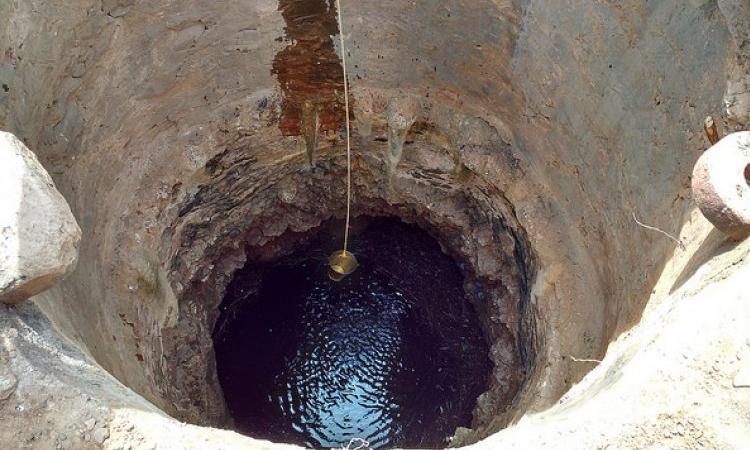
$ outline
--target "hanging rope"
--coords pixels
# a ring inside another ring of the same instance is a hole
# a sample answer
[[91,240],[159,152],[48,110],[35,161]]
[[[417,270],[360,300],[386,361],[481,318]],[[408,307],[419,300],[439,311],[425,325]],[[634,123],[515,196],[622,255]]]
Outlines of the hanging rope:
[[337,0],[337,5],[338,21],[341,47],[344,84],[344,94],[346,121],[346,134],[347,156],[347,191],[346,214],[346,221],[345,225],[343,251],[347,252],[349,234],[351,201],[351,155],[350,132],[349,106],[348,95],[348,83],[345,45],[344,32],[340,0]]
[[358,263],[356,257],[351,253],[347,251],[348,247],[351,209],[351,147],[348,90],[348,84],[344,30],[342,17],[341,0],[336,0],[336,5],[337,9],[341,52],[343,71],[344,93],[346,124],[347,177],[346,184],[347,193],[346,202],[346,214],[344,235],[343,250],[335,252],[329,257],[329,277],[335,281],[339,281],[356,270]]

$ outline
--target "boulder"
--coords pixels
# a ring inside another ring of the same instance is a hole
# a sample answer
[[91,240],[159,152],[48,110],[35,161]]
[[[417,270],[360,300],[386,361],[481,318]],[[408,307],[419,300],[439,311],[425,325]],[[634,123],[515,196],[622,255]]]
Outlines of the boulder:
[[56,188],[51,178],[33,153],[18,139],[10,133],[0,132],[0,211],[0,302],[11,304],[17,303],[45,290],[74,269],[77,259],[81,231],[66,201]]
[[692,180],[692,190],[695,201],[702,213],[716,228],[735,239],[740,240],[750,235],[750,130],[731,134],[725,137],[705,152],[698,160],[694,168]]

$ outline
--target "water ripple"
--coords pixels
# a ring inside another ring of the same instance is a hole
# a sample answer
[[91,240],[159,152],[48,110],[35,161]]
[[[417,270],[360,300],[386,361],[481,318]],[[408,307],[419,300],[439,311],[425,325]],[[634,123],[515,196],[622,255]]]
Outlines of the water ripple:
[[[339,284],[328,281],[325,267],[319,260],[294,258],[266,270],[257,295],[225,327],[215,343],[218,374],[238,430],[259,438],[295,443],[315,448],[339,448],[353,439],[365,439],[373,449],[399,446],[442,447],[457,426],[470,426],[472,407],[486,385],[491,367],[475,314],[463,297],[462,277],[454,262],[440,251],[439,246],[420,230],[398,223],[384,222],[358,237],[356,251],[362,263],[360,270]],[[245,290],[230,286],[228,295]]]

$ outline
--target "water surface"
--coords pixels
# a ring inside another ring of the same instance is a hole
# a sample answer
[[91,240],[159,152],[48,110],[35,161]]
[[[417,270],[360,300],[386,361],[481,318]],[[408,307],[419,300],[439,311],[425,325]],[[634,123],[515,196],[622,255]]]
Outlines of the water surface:
[[491,366],[474,311],[464,297],[461,274],[455,264],[425,232],[392,219],[375,219],[356,238],[353,250],[361,262],[357,272],[338,284],[326,278],[325,255],[337,248],[324,236],[301,248],[298,253],[260,271],[256,265],[239,272],[229,289],[226,304],[244,305],[224,313],[222,330],[215,338],[218,373],[237,431],[260,438],[318,448],[340,447],[356,437],[367,440],[371,448],[408,447],[443,447],[457,426],[469,426],[476,397],[486,388]]

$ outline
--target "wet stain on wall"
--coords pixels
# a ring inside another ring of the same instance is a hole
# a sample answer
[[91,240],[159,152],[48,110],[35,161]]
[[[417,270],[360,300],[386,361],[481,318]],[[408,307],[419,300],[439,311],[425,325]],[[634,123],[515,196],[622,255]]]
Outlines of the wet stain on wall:
[[305,129],[316,128],[320,131],[337,130],[345,118],[343,99],[343,71],[341,62],[335,50],[333,39],[339,33],[335,0],[279,0],[279,9],[286,23],[285,29],[286,39],[291,43],[274,57],[272,72],[278,79],[282,92],[282,116],[279,126],[283,134],[289,136],[302,135]]

